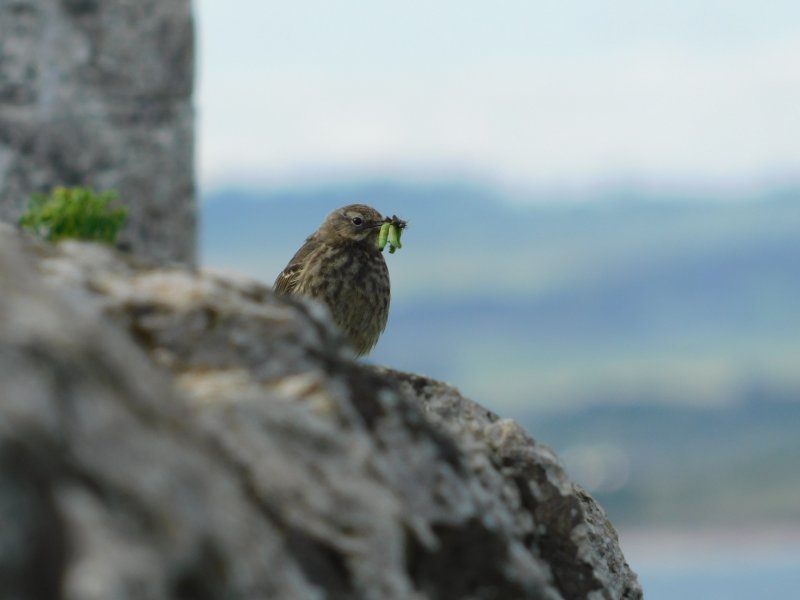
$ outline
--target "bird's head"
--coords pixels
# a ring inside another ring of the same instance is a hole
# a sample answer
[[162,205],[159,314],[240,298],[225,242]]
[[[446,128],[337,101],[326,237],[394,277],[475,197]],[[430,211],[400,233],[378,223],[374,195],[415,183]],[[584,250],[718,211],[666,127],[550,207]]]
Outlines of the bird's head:
[[366,242],[376,247],[378,234],[385,220],[379,212],[368,206],[361,204],[353,204],[335,210],[328,215],[318,232],[324,240],[344,242],[348,241],[357,243]]

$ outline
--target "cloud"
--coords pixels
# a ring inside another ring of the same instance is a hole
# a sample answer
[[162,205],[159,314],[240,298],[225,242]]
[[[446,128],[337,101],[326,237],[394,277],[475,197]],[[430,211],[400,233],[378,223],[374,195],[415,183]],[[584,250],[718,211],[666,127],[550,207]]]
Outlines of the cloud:
[[759,44],[698,46],[640,40],[618,47],[610,43],[594,49],[538,55],[501,47],[481,58],[478,52],[465,61],[433,60],[428,62],[376,61],[315,63],[307,57],[292,61],[265,60],[267,68],[257,68],[258,58],[252,56],[228,69],[213,68],[202,72],[199,100],[201,177],[209,183],[235,175],[278,179],[321,170],[331,172],[462,171],[525,185],[548,185],[566,181],[588,182],[614,176],[651,179],[745,180],[800,168],[800,70],[800,43],[790,36]]

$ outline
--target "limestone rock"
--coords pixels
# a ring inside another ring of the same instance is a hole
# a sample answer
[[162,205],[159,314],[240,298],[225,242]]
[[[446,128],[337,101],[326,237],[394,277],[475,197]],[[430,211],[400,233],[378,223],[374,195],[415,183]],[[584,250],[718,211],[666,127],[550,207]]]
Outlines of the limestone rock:
[[264,286],[209,273],[153,266],[104,247],[72,242],[53,247],[31,242],[7,226],[0,231],[0,519],[13,525],[0,528],[0,597],[60,598],[491,599],[641,598],[641,589],[621,554],[614,531],[599,506],[567,479],[554,454],[517,427],[462,397],[453,387],[425,378],[357,363],[319,304],[279,300]]
[[192,263],[194,259],[195,212],[193,152],[193,25],[190,0],[0,0],[0,218],[16,222],[32,192],[49,192],[54,185],[78,185],[117,190],[130,212],[121,240],[143,255]]

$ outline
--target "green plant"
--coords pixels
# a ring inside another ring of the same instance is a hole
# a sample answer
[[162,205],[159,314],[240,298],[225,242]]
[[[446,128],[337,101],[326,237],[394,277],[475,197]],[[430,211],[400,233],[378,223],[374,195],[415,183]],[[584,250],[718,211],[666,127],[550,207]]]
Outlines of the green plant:
[[97,241],[111,244],[115,242],[117,236],[127,216],[127,208],[123,207],[112,208],[108,205],[118,197],[115,191],[109,191],[98,193],[89,188],[76,187],[72,188],[55,187],[49,196],[44,194],[31,194],[27,210],[20,219],[20,225],[44,240],[53,242],[65,239],[73,239]]

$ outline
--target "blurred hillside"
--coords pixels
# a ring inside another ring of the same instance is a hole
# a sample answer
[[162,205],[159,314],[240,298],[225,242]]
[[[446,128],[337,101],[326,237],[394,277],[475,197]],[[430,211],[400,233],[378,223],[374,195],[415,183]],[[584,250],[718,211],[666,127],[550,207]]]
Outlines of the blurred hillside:
[[523,204],[490,189],[463,185],[409,185],[381,182],[275,192],[222,191],[205,198],[202,216],[202,254],[205,265],[238,270],[270,283],[299,245],[333,207],[362,201],[409,220],[402,250],[388,258],[394,288],[389,327],[369,360],[451,381],[467,395],[525,424],[536,437],[556,447],[574,476],[602,501],[616,524],[671,524],[800,521],[800,475],[800,234],[800,190],[785,190],[746,199],[648,197],[629,193],[608,193],[581,200]]
[[683,529],[717,526],[777,525],[800,522],[800,475],[797,468],[800,460],[800,387],[782,389],[755,384],[748,389],[742,389],[728,406],[692,407],[645,403],[627,406],[598,405],[562,414],[538,415],[523,411],[512,415],[541,440],[553,446],[562,458],[571,476],[591,491],[618,526],[677,526]]
[[606,400],[621,402],[657,401],[712,404],[724,403],[736,390],[756,379],[791,384],[800,380],[800,194],[787,190],[772,196],[733,203],[703,199],[638,198],[630,194],[611,194],[582,203],[514,204],[492,190],[469,186],[368,184],[278,192],[219,192],[205,199],[202,216],[202,255],[205,265],[234,269],[271,282],[299,245],[331,209],[349,202],[366,202],[410,221],[403,250],[388,258],[393,282],[393,306],[387,330],[371,360],[457,382],[467,394],[498,406],[532,406],[543,409]]

